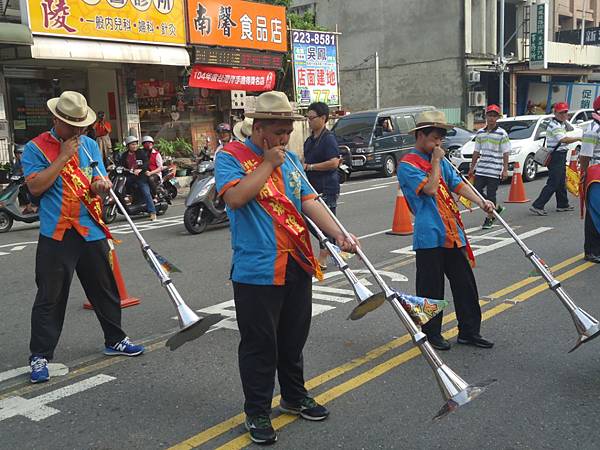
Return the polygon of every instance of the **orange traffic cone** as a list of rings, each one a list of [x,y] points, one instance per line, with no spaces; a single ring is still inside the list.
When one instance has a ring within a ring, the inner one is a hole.
[[[579,172],[578,163],[578,156],[576,152],[572,150],[570,158],[569,167],[577,173]]]
[[[530,201],[526,196],[520,166],[518,162],[515,162],[509,195],[505,203],[524,203]]]
[[[130,297],[127,291],[120,268],[116,252],[113,248],[111,251],[112,263],[112,267],[119,294],[120,300],[120,305],[121,309],[140,304],[140,298]],[[93,307],[89,301],[84,304],[84,309],[93,309]]]
[[[393,221],[392,230],[387,232],[386,234],[393,235],[409,235],[413,233],[413,226],[411,220],[411,215],[405,198],[401,188],[398,188]]]

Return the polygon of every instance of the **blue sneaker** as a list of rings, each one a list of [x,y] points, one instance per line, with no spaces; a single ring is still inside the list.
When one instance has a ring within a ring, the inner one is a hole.
[[[128,337],[125,337],[124,339],[117,343],[111,346],[106,346],[103,353],[109,356],[138,356],[144,352],[144,346],[132,344]]]
[[[33,357],[30,362],[31,371],[30,378],[31,383],[39,383],[48,381],[50,377],[47,364],[49,363],[45,358],[41,357]]]

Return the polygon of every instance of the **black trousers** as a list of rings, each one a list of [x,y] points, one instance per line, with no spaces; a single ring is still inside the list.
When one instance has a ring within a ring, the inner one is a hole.
[[[309,333],[312,309],[311,291],[312,287],[311,277],[289,256],[285,286],[256,285],[233,282],[235,305],[238,325],[241,337],[238,354],[241,379],[245,398],[244,411],[248,415],[270,414],[276,371],[278,375],[282,398],[297,405],[307,394],[304,384],[302,351]]]
[[[114,345],[126,336],[121,327],[121,314],[119,294],[109,260],[109,247],[106,239],[91,242],[87,242],[72,228],[66,231],[61,242],[40,235],[37,248],[35,276],[38,290],[32,310],[30,350],[32,356],[40,356],[49,360],[53,357],[63,326],[68,296],[74,272],[76,272],[86,295],[93,307],[104,333],[105,345]]]
[[[556,196],[557,208],[567,207],[569,204],[566,187],[566,152],[551,152],[551,159],[548,167],[549,172],[546,184],[543,188],[538,197],[532,204],[533,208],[542,209],[551,198],[554,193]]]
[[[500,178],[495,178],[484,176],[477,176],[476,174],[474,185],[475,189],[483,195],[487,200],[492,201],[495,205],[497,202],[497,190],[500,183]]]
[[[459,336],[468,336],[480,334],[481,316],[481,310],[479,304],[479,298],[475,279],[468,260],[462,249],[456,248],[438,248],[416,250],[416,292],[418,296],[434,299],[444,299],[445,274],[449,279],[455,306],[456,315],[458,322]],[[441,334],[443,312],[441,312],[423,326],[422,331],[429,336],[436,336]]]

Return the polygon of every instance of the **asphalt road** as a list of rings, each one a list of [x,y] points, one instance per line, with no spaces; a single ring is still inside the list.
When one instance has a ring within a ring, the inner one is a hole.
[[[432,421],[443,401],[430,368],[412,345],[402,325],[388,304],[357,322],[345,320],[356,302],[344,277],[330,269],[326,281],[314,285],[313,322],[305,353],[305,375],[312,394],[332,411],[329,420],[314,424],[274,411],[274,425],[280,432],[276,448],[536,449],[596,449],[600,447],[600,420],[596,406],[600,396],[600,339],[567,354],[578,336],[569,315],[541,278],[532,275],[532,266],[501,226],[481,231],[482,213],[478,210],[462,214],[478,256],[476,274],[484,315],[482,334],[497,344],[491,351],[455,345],[449,352],[439,353],[449,367],[470,383],[497,380],[484,394],[441,421]],[[163,343],[178,328],[173,306],[140,253],[139,246],[123,221],[112,225],[114,235],[123,241],[117,248],[130,297],[139,297],[142,304],[123,310],[123,325],[132,339],[146,343],[148,352],[139,358],[110,358],[102,355],[102,334],[93,312],[82,309],[85,297],[78,281],[73,282],[64,330],[54,360],[57,375],[44,385],[29,385],[26,371],[28,352],[30,311],[35,293],[33,270],[38,230],[36,226],[17,226],[8,234],[0,235],[0,270],[3,276],[0,309],[0,449],[69,449],[244,448],[251,445],[242,425],[242,395],[237,366],[237,335],[229,274],[230,252],[229,230],[225,225],[196,236],[187,235],[182,223],[182,198],[156,223],[135,219],[152,247],[183,271],[172,275],[176,287],[193,310],[222,313],[228,317],[203,337],[171,353]],[[363,249],[391,286],[414,294],[415,271],[410,238],[384,234],[391,226],[397,186],[394,180],[361,175],[344,185],[338,215],[349,230],[361,238]],[[574,301],[593,315],[600,317],[597,289],[600,268],[582,260],[583,224],[577,212],[555,213],[553,200],[547,218],[529,215],[529,204],[509,204],[504,218],[553,269]],[[445,334],[454,343],[457,330],[452,305],[446,312]],[[350,264],[374,291],[378,289],[356,257]],[[545,181],[544,177],[525,186],[529,197],[534,198]],[[498,197],[506,200],[509,184],[502,185]]]

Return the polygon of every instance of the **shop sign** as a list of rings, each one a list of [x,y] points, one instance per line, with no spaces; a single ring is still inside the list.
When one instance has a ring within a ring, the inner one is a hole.
[[[195,65],[189,79],[189,86],[192,87],[219,90],[234,90],[253,91],[257,92],[274,90],[276,78],[274,71],[227,68],[211,66]]]
[[[271,69],[281,69],[283,62],[283,54],[270,52],[259,52],[246,50],[223,48],[194,47],[194,62],[197,64],[206,64],[226,66],[254,68]]]
[[[56,35],[72,38],[78,38],[141,42],[157,44],[185,45],[186,38],[183,0],[27,0],[29,24],[33,34]]]
[[[532,17],[530,39],[530,54],[529,69],[547,69],[548,65],[547,60],[548,24],[548,5],[544,2],[532,6]]]
[[[315,101],[323,102],[331,106],[339,106],[340,102],[339,91],[337,54],[337,34],[318,31],[291,30],[292,55],[294,70],[295,94],[295,101],[300,106],[306,106]]]
[[[187,0],[189,39],[191,44],[210,45],[239,48],[249,48],[259,50],[269,50],[279,52],[287,52],[287,32],[285,7],[237,0],[229,0],[225,3],[221,0]]]

